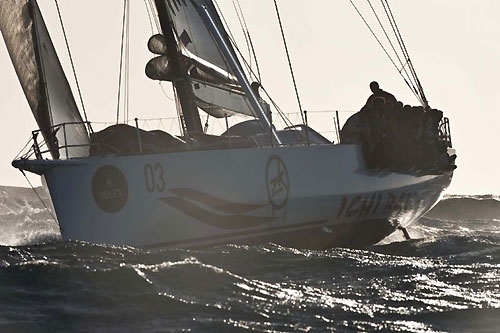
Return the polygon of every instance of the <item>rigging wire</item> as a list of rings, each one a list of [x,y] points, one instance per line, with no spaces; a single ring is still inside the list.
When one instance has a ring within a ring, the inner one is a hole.
[[[221,19],[223,23],[223,28],[225,28],[227,33],[226,34],[229,42],[237,54],[235,56],[240,59],[245,68],[248,72],[249,76],[253,79],[257,79],[257,75],[253,71],[251,66],[245,58],[238,46],[230,28],[223,14],[217,1],[213,0],[214,5],[218,15]],[[222,58],[228,67],[229,68],[227,61],[221,54]],[[240,19],[240,24],[244,32],[243,25]],[[258,78],[259,85],[261,83]],[[239,16],[237,9],[236,11]]]
[[[169,96],[168,95],[166,92],[164,87],[163,86],[161,81],[159,81],[159,85],[164,95],[167,99],[171,101],[175,101],[175,99]]]
[[[403,76],[403,80],[405,80],[405,83],[411,88],[409,81],[413,84],[413,89],[417,90],[414,86],[415,84],[412,80],[410,76],[410,75],[406,69],[406,63],[403,63],[403,62],[392,41],[388,34],[375,9],[370,0],[367,0],[368,3],[384,34],[391,47],[399,62],[402,68],[397,71],[401,72],[399,73],[404,72],[406,76],[407,77]],[[404,58],[404,53],[403,56]]]
[[[120,58],[119,73],[118,94],[117,106],[116,123],[117,125],[119,122],[120,107],[121,95],[121,90],[122,78],[123,62],[124,44],[126,14],[126,0],[124,0],[124,5],[122,23],[121,43]]]
[[[125,121],[129,118],[129,108],[130,86],[130,0],[126,0],[127,8],[127,23],[126,30],[127,28],[126,37],[126,53],[125,58],[126,56],[125,65],[125,87],[126,91],[125,96],[125,103],[126,101],[125,112],[126,112]]]
[[[419,80],[418,79],[414,70],[412,70],[412,65],[409,58],[409,54],[406,52],[403,44],[402,37],[398,34],[396,26],[396,23],[394,19],[390,14],[387,7],[388,3],[385,3],[381,0],[381,3],[383,7],[394,34],[401,50],[406,61],[406,64],[408,64],[410,71],[414,81],[414,86],[418,84],[415,82]],[[419,91],[415,86],[414,88],[417,93],[419,92]],[[423,105],[423,100],[422,103]]]
[[[279,106],[273,99],[263,85],[260,76],[260,72],[258,76],[253,70],[239,48],[229,26],[216,0],[213,1],[217,8],[219,15],[224,23],[225,28],[229,35],[229,40],[234,49],[241,60],[243,64],[249,73],[249,76],[257,80],[260,85],[262,90],[277,112],[278,115],[287,126],[291,126],[293,125]]]
[[[264,92],[266,96],[269,100],[273,106],[278,112],[278,114],[285,123],[289,126],[293,125],[292,124],[285,114],[280,108],[277,104],[272,98],[268,92],[262,84],[263,83],[259,80],[258,82],[261,86],[261,88]],[[257,78],[257,76],[250,66],[249,65],[249,64],[243,56],[242,53],[233,39],[231,42],[234,48],[237,52],[252,77]]]
[[[119,119],[122,95],[122,80],[126,81],[125,82],[124,95],[124,119],[128,119],[128,89],[129,85],[128,80],[128,69],[129,56],[128,58],[129,50],[129,0],[124,0],[124,6],[123,10],[121,42],[120,57],[119,81],[118,86],[117,110],[116,119],[116,123],[119,124]]]
[[[353,0],[349,0],[351,4],[373,36],[376,40],[384,52],[398,72],[403,78],[412,92],[419,101],[422,102],[417,90],[407,81],[406,80],[403,75],[400,71],[397,65],[385,47],[376,34],[367,21],[358,8],[354,3]]]
[[[145,5],[147,10],[148,16],[150,23],[153,36],[156,33],[160,33],[161,29],[160,24],[158,20],[158,16],[156,12],[156,8],[152,2],[152,0],[144,0]],[[156,29],[156,31],[154,31],[153,26],[153,22]]]
[[[246,59],[239,48],[236,42],[236,40],[229,26],[225,17],[222,12],[218,3],[217,0],[213,0],[213,2],[216,8],[217,12],[223,23],[223,28],[226,30],[228,39],[235,51],[237,51],[237,57],[238,55],[240,60],[241,59],[243,64],[251,77],[253,78],[257,78],[257,76],[252,70],[251,66]],[[261,83],[259,78],[258,82]],[[240,20],[240,24],[241,26],[241,22]]]
[[[258,76],[258,79],[259,83],[262,79],[261,76],[260,67],[256,53],[252,39],[249,31],[247,30],[251,49],[254,59]]]
[[[218,3],[217,0],[212,0],[218,12],[219,16],[222,20],[225,28],[228,34],[229,41],[233,47],[245,67],[248,71],[251,77],[257,79],[262,89],[269,100],[277,111],[280,117],[287,126],[291,126],[292,124],[283,111],[279,107],[269,94],[267,90],[262,86],[260,78],[254,72],[248,62],[243,55],[237,44],[235,39],[225,17],[222,12]],[[177,102],[176,105],[178,114],[179,126],[182,132],[184,132],[184,129],[182,115]],[[179,99],[174,89],[174,93],[176,100]],[[177,39],[179,37],[175,31]],[[180,46],[184,48],[183,44]]]
[[[92,128],[88,121],[88,119],[84,102],[82,95],[80,86],[73,59],[68,40],[63,20],[62,16],[58,2],[58,0],[55,0],[55,3],[59,19],[63,34],[66,46],[70,61],[78,92],[80,101],[86,122],[88,126],[90,132],[92,133]]]
[[[248,28],[245,16],[240,4],[239,0],[236,0],[236,2],[240,11],[248,38],[248,39],[253,56],[256,66],[258,76],[258,80],[260,83],[261,79],[261,75],[260,68],[257,56],[256,57],[256,52],[254,47],[252,38],[250,32],[249,28]]]
[[[229,26],[223,14],[217,1],[216,0],[212,0],[215,5],[218,13],[220,17],[221,17],[225,27],[223,28],[225,28],[229,35],[230,40],[234,47],[236,47],[235,39]]]
[[[385,5],[383,0],[381,0],[383,6],[387,16],[393,27],[394,32],[400,43],[402,51],[405,56],[409,66],[410,70],[412,73],[416,82],[421,99],[424,107],[428,107],[428,102],[417,74],[411,60],[405,44],[396,21],[389,4],[387,0],[385,0]]]
[[[233,5],[238,19],[246,42],[249,55],[250,63],[250,68],[252,65],[252,59],[250,45],[248,38],[247,32],[246,30],[239,12],[235,1],[233,0]]]
[[[277,0],[274,0],[275,7],[278,20],[283,40],[285,49],[292,78],[295,91],[298,104],[302,119],[304,125],[306,125],[304,114],[302,107],[298,90],[294,73],[291,61],[287,44],[283,28],[279,10],[277,2]]]
[[[214,0],[219,12],[220,16],[224,22],[225,28],[228,32],[230,37],[230,41],[234,49],[238,54],[249,73],[251,77],[258,79],[258,83],[261,84],[261,88],[273,106],[278,112],[278,114],[283,121],[285,123],[289,126],[293,125],[292,124],[283,111],[279,107],[262,84],[261,80],[257,76],[243,55],[236,42],[227,23],[227,22],[216,1]]]
[[[269,93],[262,84],[260,80],[258,81],[261,86],[261,88],[264,92],[266,96],[269,100],[273,106],[278,112],[278,114],[283,121],[289,126],[292,126],[292,124],[285,114],[278,105],[272,98]],[[237,46],[234,41],[230,41],[232,42],[235,49],[238,53],[247,69],[254,78],[256,78],[257,77],[255,73],[250,67],[248,63]]]
[[[27,181],[31,188],[34,192],[38,198],[49,214],[54,221],[55,222],[59,225],[56,218],[55,217],[51,211],[45,203],[39,194],[36,190],[27,176],[24,171],[25,170],[19,169]]]
[[[152,5],[151,0],[144,0],[144,2],[148,16],[149,21],[152,35],[154,35],[159,32],[160,26],[159,28],[159,23],[154,19],[155,15],[153,14],[154,12],[154,7],[152,7]],[[159,81],[159,86],[163,94],[167,99],[171,101],[175,101],[175,98],[170,97],[167,93],[165,89],[162,84],[162,81]],[[155,30],[155,26],[157,30],[156,32]]]
[[[35,141],[33,139],[33,135],[32,133],[28,139],[27,143],[25,145],[15,157],[14,160],[17,160],[22,155],[26,148],[30,145],[31,141]]]
[[[272,104],[274,108],[278,111],[278,114],[285,123],[289,126],[293,125],[292,124],[285,114],[279,107],[262,84],[262,83],[259,79],[258,83],[261,84],[261,88],[264,92],[266,96]],[[249,64],[244,57],[241,51],[238,47],[235,41],[231,37],[230,41],[233,46],[235,50],[238,54],[246,68],[249,72],[251,77],[256,78],[257,78],[257,76],[250,66]],[[230,34],[232,34],[231,33],[228,26],[226,28]],[[221,12],[221,16],[224,21],[225,21],[224,17]]]
[[[252,69],[251,64],[249,64],[243,55],[236,42],[236,40],[219,6],[217,0],[212,0],[215,5],[218,12],[219,17],[221,18],[223,22],[223,26],[228,34],[228,38],[230,43],[238,54],[237,55],[242,61],[245,66],[245,68],[248,72],[249,76],[253,78],[257,78],[257,76],[253,73]],[[258,80],[259,82],[260,84],[260,80]]]
[[[149,6],[147,0],[144,0],[144,2],[147,14],[149,21],[150,26],[152,35],[154,35],[154,30],[152,14],[151,14]]]

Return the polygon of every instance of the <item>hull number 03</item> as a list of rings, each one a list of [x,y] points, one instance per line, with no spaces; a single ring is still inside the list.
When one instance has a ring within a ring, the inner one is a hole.
[[[160,162],[155,164],[146,164],[144,167],[145,182],[147,189],[150,193],[159,192],[164,192],[165,188],[164,170]]]

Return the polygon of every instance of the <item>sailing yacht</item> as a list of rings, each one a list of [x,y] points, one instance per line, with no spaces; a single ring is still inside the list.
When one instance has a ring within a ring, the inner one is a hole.
[[[146,75],[152,79],[172,82],[177,98],[183,135],[176,136],[160,131],[147,131],[123,124],[113,125],[97,133],[87,119],[83,120],[49,34],[36,0],[3,0],[0,4],[0,28],[22,87],[39,128],[34,131],[29,151],[12,163],[15,168],[42,176],[48,188],[63,238],[96,243],[150,247],[201,247],[227,243],[255,244],[273,242],[292,247],[322,249],[338,246],[361,247],[377,243],[391,233],[412,223],[435,205],[451,182],[453,169],[436,172],[380,170],[369,166],[359,144],[334,144],[304,123],[277,129],[273,121],[273,113],[251,81],[212,0],[154,0],[154,9],[161,26],[161,33],[151,38],[147,47],[156,56],[146,65]],[[200,110],[218,119],[241,113],[252,118],[231,127],[220,136],[205,134],[200,118]]]

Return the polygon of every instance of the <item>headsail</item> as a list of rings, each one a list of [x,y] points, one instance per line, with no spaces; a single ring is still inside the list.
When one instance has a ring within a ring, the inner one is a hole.
[[[61,65],[38,6],[35,0],[0,0],[0,29],[4,38],[8,51],[25,94],[38,125],[49,148],[53,158],[64,158],[88,156],[89,146],[89,139],[87,131],[77,107],[68,82]],[[70,146],[77,146],[59,150],[58,143],[65,143]],[[54,130],[54,126],[65,123],[71,123],[62,128]]]
[[[236,81],[227,62],[214,41],[199,12],[200,6],[207,6],[212,13],[216,14],[217,12],[212,0],[166,0],[170,10],[172,23],[178,39],[182,54],[187,57],[195,63],[197,67],[201,67],[204,69],[210,69],[224,76],[230,81]],[[219,18],[217,15],[217,23],[220,31],[225,31]]]
[[[227,45],[231,44],[212,0],[162,0],[166,2],[172,27],[176,37],[184,69],[192,80],[193,93],[198,107],[215,117],[229,116],[236,113],[255,116],[249,102],[224,56],[220,50],[205,22],[200,14],[200,10],[203,6],[209,9],[215,19],[218,30],[224,32]],[[153,66],[153,73],[165,73],[165,80],[171,80],[171,72],[160,66],[166,62],[159,57],[148,64],[150,72]],[[154,75],[150,78],[158,79],[158,75]]]

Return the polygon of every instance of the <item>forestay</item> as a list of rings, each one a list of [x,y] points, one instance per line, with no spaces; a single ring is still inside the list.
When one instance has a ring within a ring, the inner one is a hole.
[[[49,148],[53,158],[64,158],[88,156],[89,146],[89,139],[87,131],[77,107],[68,82],[61,65],[38,6],[36,0],[0,0],[0,29],[4,38],[8,51],[20,82],[38,125]],[[70,147],[60,150],[58,146],[64,144],[78,147]],[[54,126],[64,123],[71,123],[58,129]]]

